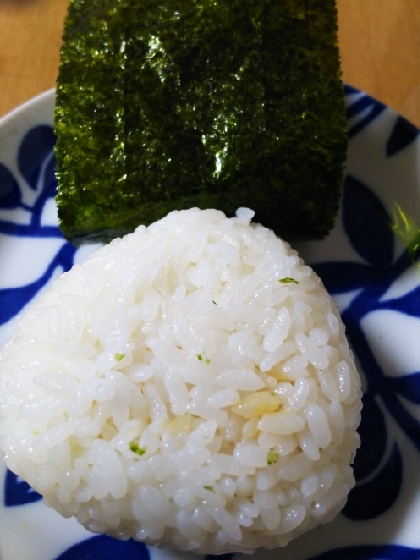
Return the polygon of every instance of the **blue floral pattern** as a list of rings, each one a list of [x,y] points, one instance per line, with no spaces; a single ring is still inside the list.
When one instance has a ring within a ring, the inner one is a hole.
[[[342,530],[342,540],[313,549],[310,538],[304,553],[279,553],[279,557],[291,560],[412,560],[420,558],[420,537],[411,543],[387,541],[386,518],[396,514],[407,484],[416,483],[409,478],[410,463],[407,457],[420,452],[420,381],[420,358],[417,367],[405,366],[400,370],[387,362],[380,344],[373,345],[369,322],[375,314],[388,313],[387,317],[420,320],[420,276],[414,280],[411,276],[417,265],[411,261],[406,250],[399,245],[390,226],[392,193],[383,191],[380,182],[374,185],[355,160],[353,150],[363,150],[371,141],[369,134],[377,128],[384,144],[379,154],[379,164],[397,162],[402,170],[401,158],[420,150],[419,130],[370,97],[349,86],[345,86],[350,147],[339,222],[330,239],[317,244],[304,246],[303,255],[314,267],[339,307],[356,360],[364,379],[364,405],[360,429],[361,443],[354,465],[356,483],[337,526],[354,527],[352,540]],[[26,128],[16,141],[15,158],[3,157],[0,145],[0,239],[18,248],[23,241],[39,243],[39,250],[47,254],[46,265],[33,274],[31,265],[14,282],[4,280],[0,269],[0,342],[7,325],[57,273],[70,269],[79,252],[62,238],[54,211],[55,180],[53,148],[55,139],[50,122],[36,123]],[[155,555],[143,544],[132,541],[121,542],[106,536],[93,536],[86,532],[74,537],[73,544],[63,545],[61,552],[47,552],[44,560],[124,560],[148,560]],[[41,512],[41,497],[12,472],[5,470],[3,489],[3,514],[30,511]],[[376,540],[370,542],[369,537],[358,537],[358,527],[376,522]],[[344,251],[336,249],[334,234],[347,245]],[[416,177],[415,188],[420,193],[420,177]],[[233,555],[224,555],[225,560],[230,560]]]
[[[32,489],[26,482],[9,470],[6,471],[4,486],[4,507],[13,507],[36,502],[41,500],[42,496]]]
[[[150,560],[150,555],[147,546],[142,543],[136,542],[132,540],[126,541],[121,541],[105,536],[96,536],[74,545],[59,556],[56,560],[105,560]]]
[[[314,266],[332,297],[357,289],[357,294],[342,314],[351,346],[366,377],[366,387],[364,393],[364,406],[360,431],[361,446],[355,460],[355,474],[358,485],[351,493],[343,513],[354,519],[367,519],[375,517],[388,509],[398,497],[403,477],[403,464],[398,442],[389,447],[385,421],[382,417],[382,404],[416,448],[420,452],[420,426],[417,419],[408,411],[399,397],[406,399],[415,405],[420,404],[420,371],[389,378],[383,371],[370,347],[361,325],[364,318],[369,314],[379,310],[390,310],[420,318],[420,287],[415,288],[399,298],[382,299],[391,286],[409,268],[413,266],[406,249],[394,261],[394,236],[390,225],[392,220],[381,200],[368,187],[348,173],[345,179],[343,189],[342,216],[343,228],[354,251],[360,255],[362,262],[340,261],[321,263]],[[397,120],[391,138],[395,135],[395,128],[401,125]],[[407,137],[401,140],[407,146]]]
[[[386,109],[385,105],[378,102],[373,98],[360,92],[356,89],[348,85],[344,86],[347,104],[347,118],[349,126],[348,134],[350,139],[361,131],[380,115]]]
[[[409,548],[404,546],[362,546],[358,547],[352,547],[335,549],[310,559],[311,560],[418,560],[420,557],[420,549]]]
[[[361,435],[362,444],[355,461],[355,473],[359,484],[351,494],[344,513],[355,519],[371,518],[384,512],[397,497],[402,478],[402,466],[400,453],[397,443],[393,447],[384,465],[382,459],[387,447],[386,427],[381,417],[382,413],[376,399],[380,398],[417,447],[420,443],[417,435],[411,428],[413,420],[396,399],[396,385],[403,390],[408,398],[412,398],[410,391],[404,390],[403,378],[398,378],[398,383],[384,375],[368,343],[361,327],[362,320],[369,313],[379,309],[395,309],[406,313],[406,303],[411,302],[415,294],[410,293],[398,300],[380,301],[390,286],[411,264],[406,251],[393,263],[394,247],[393,231],[390,227],[391,219],[382,203],[369,188],[349,174],[344,181],[343,200],[343,227],[353,248],[362,258],[364,262],[333,262],[321,263],[314,266],[332,296],[358,289],[357,294],[342,314],[350,343],[366,376],[367,384],[364,395],[365,406],[362,415]],[[363,483],[363,479],[370,476],[381,463],[381,468],[369,482]],[[408,377],[406,383],[417,385],[416,374]],[[387,487],[387,493],[382,491]]]

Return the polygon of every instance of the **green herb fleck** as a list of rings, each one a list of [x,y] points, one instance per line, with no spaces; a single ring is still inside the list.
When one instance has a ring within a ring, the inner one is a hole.
[[[267,464],[270,465],[277,463],[277,462],[279,458],[279,454],[275,452],[271,451],[268,451],[267,456]]]
[[[278,279],[279,284],[280,283],[282,283],[286,284],[291,283],[298,284],[299,282],[294,279],[290,277],[284,277],[286,278]]]
[[[420,228],[415,224],[414,220],[407,216],[400,206],[395,202],[393,209],[393,220],[391,227],[395,233],[397,235],[401,238],[407,247],[408,253],[413,263],[420,248]]]
[[[122,360],[125,356],[125,354],[121,353],[116,353],[114,356],[115,360],[118,362]]]
[[[205,359],[207,365],[209,365],[211,363],[211,359],[207,358],[206,357],[206,361]]]
[[[201,354],[196,354],[197,359],[201,361],[203,360],[201,359],[203,359]]]
[[[217,304],[213,299],[212,302],[214,305],[218,305]]]
[[[205,485],[204,488],[209,491],[211,492],[215,492],[213,487],[210,485]]]
[[[146,447],[140,447],[138,443],[134,441],[131,441],[129,444],[129,449],[133,452],[141,456],[146,453]]]

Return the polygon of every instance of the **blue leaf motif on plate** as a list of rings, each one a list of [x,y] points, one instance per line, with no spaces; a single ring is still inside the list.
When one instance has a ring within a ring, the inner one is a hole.
[[[398,116],[391,134],[387,143],[386,153],[387,157],[392,157],[407,147],[415,141],[420,132],[416,127],[404,118],[400,116]]]
[[[351,123],[354,118],[357,121],[353,124],[349,125],[348,135],[350,139],[363,130],[386,110],[386,106],[369,96],[361,93],[351,86],[345,84],[344,89],[347,108],[347,120]]]
[[[343,510],[343,514],[350,519],[361,520],[374,518],[383,513],[391,507],[399,495],[403,476],[403,468],[401,455],[397,443],[395,443],[390,454],[382,468],[376,472],[374,477],[363,483],[356,485],[350,493],[348,500]]]
[[[375,273],[371,266],[362,263],[350,262],[325,262],[313,266],[313,268],[322,279],[325,286],[330,294],[340,294],[345,293],[365,287],[375,280]]]
[[[56,192],[55,161],[53,150],[56,138],[50,125],[41,125],[31,128],[24,137],[19,147],[18,154],[18,163],[20,172],[26,181],[22,181],[20,177],[14,177],[12,172],[0,163],[0,208],[5,210],[18,208],[27,213],[23,222],[17,221],[12,217],[8,218],[4,215],[0,220],[0,232],[18,237],[59,238],[63,238],[58,226],[41,224],[44,206],[48,200],[55,197]]]
[[[56,141],[56,137],[51,126],[45,125],[38,125],[27,132],[20,145],[18,155],[18,164],[20,172],[32,189],[36,190],[40,168],[46,157],[51,153]]]
[[[26,482],[22,480],[10,470],[7,470],[4,482],[4,507],[10,507],[21,506],[27,504],[37,502],[41,500],[43,497],[30,487]]]
[[[215,555],[206,555],[206,560],[230,560],[233,558],[234,554],[232,553],[225,553],[227,554]]]
[[[398,445],[394,443],[393,448],[383,463],[383,458],[386,453],[388,438],[385,420],[381,410],[372,394],[368,391],[363,398],[363,409],[359,432],[361,439],[361,445],[356,455],[354,463],[354,471],[356,482],[356,486],[351,492],[343,512],[346,517],[357,520],[374,518],[387,510],[394,502],[398,496],[402,484],[403,474],[402,460]],[[364,482],[364,479],[373,473],[375,475]]]
[[[360,181],[351,176],[346,176],[343,188],[343,223],[344,229],[354,249],[368,262],[377,267],[390,265],[393,261],[394,243],[393,231],[390,226],[391,219],[382,203],[376,195]]]
[[[420,549],[397,545],[368,545],[364,546],[360,546],[346,547],[334,549],[311,558],[310,560],[419,560],[420,556]]]
[[[362,321],[368,314],[377,310],[393,310],[399,313],[420,318],[420,286],[400,297],[392,299],[382,299],[390,287],[412,264],[406,250],[394,260],[394,235],[389,214],[378,196],[366,185],[349,174],[344,181],[342,212],[343,227],[354,250],[364,259],[365,263],[351,262],[321,262],[314,267],[331,294],[342,294],[357,292],[342,315],[350,343],[366,379],[366,390],[360,430],[361,446],[356,456],[355,465],[356,486],[352,491],[343,513],[354,519],[372,518],[383,513],[392,506],[399,494],[403,475],[403,465],[401,453],[397,443],[393,443],[386,431],[384,409],[392,417],[415,447],[420,452],[420,424],[404,404],[404,398],[417,405],[420,399],[420,374],[415,372],[407,376],[391,377],[385,375],[372,350],[361,326]]]
[[[106,536],[96,536],[79,543],[73,546],[56,558],[56,560],[146,560],[150,560],[150,555],[147,546],[143,543],[137,542],[132,540],[122,541]]]
[[[363,407],[360,426],[358,431],[361,439],[361,445],[356,455],[353,467],[356,481],[360,481],[374,471],[379,465],[385,452],[387,444],[387,432],[385,420],[381,410],[372,394],[368,392],[363,397]]]
[[[409,375],[403,375],[396,377],[391,377],[387,378],[387,382],[390,387],[391,391],[398,393],[411,402],[415,404],[420,404],[420,372],[416,372]]]
[[[42,276],[36,281],[30,284],[24,286],[13,288],[0,289],[0,325],[4,324],[18,314],[23,308],[38,292],[48,281],[57,267],[61,266],[65,271],[70,269],[73,264],[75,251],[75,247],[69,243],[65,243],[56,255]]]
[[[378,304],[378,309],[386,309],[396,311],[414,317],[420,317],[420,286],[419,286],[412,290],[401,297],[396,299],[390,299],[385,301]]]
[[[398,395],[391,390],[384,390],[381,395],[382,399],[390,414],[399,425],[408,438],[420,453],[420,423],[406,408],[402,403]]]
[[[10,209],[18,207],[21,203],[21,195],[19,186],[11,171],[4,165],[0,162],[0,208],[6,209]]]

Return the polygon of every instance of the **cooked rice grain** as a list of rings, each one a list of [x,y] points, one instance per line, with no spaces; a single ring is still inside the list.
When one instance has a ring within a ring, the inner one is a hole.
[[[290,247],[261,225],[249,223],[254,213],[243,208],[230,220],[217,210],[173,212],[158,222],[105,246],[53,283],[52,288],[22,315],[16,334],[3,348],[0,363],[1,447],[9,468],[27,481],[63,516],[75,516],[87,529],[125,539],[132,537],[149,543],[205,553],[251,552],[257,547],[283,546],[301,533],[337,515],[355,481],[350,465],[359,442],[360,383],[337,310],[318,278]]]

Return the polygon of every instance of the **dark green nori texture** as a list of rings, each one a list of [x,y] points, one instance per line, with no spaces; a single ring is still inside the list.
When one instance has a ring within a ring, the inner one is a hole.
[[[72,0],[65,26],[55,112],[59,219],[64,235],[73,242],[107,240],[157,220],[174,209],[215,207],[232,216],[239,205],[256,210],[255,219],[285,238],[302,237],[322,238],[331,230],[338,209],[347,144],[347,129],[337,41],[337,14],[334,0]]]

